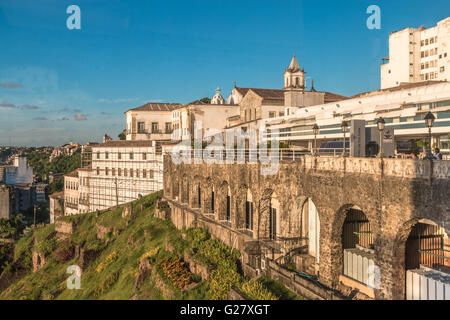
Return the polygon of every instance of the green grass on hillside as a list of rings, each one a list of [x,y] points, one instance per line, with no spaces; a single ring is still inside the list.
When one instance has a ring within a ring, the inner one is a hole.
[[[238,286],[254,299],[295,299],[299,297],[279,283],[269,279],[265,280],[251,281],[243,276],[238,268],[239,252],[228,247],[218,240],[212,239],[206,231],[201,229],[177,230],[170,220],[164,221],[153,217],[153,213],[156,201],[161,193],[155,193],[132,202],[133,216],[122,217],[122,208],[116,208],[99,214],[91,213],[65,217],[61,220],[74,223],[75,232],[66,240],[56,238],[54,224],[32,230],[15,242],[14,263],[27,269],[26,273],[0,293],[0,299],[135,299],[226,299],[230,284]],[[81,289],[68,289],[66,280],[71,275],[65,272],[68,267],[79,263],[77,258],[61,254],[76,246],[97,251],[98,255],[81,275]],[[185,252],[190,253],[197,262],[208,266],[213,270],[209,281],[202,281],[200,277],[187,272],[182,260]],[[135,291],[134,285],[141,259],[148,259],[154,271],[145,279]],[[45,255],[45,264],[40,270],[32,272],[31,253],[33,249]],[[184,292],[178,288],[175,279],[189,275],[190,289]],[[102,239],[97,239],[97,226],[103,226],[112,230]],[[173,251],[166,251],[166,242],[170,242]],[[62,256],[68,259],[64,262]]]

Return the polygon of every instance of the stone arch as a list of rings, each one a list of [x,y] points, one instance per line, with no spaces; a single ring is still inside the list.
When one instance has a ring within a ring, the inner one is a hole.
[[[231,193],[231,189],[227,181],[222,181],[222,183],[218,186],[217,191],[217,212],[216,216],[217,220],[224,221],[231,221],[231,206],[232,200]]]
[[[256,216],[255,195],[250,188],[246,185],[241,185],[237,190],[236,195],[235,208],[236,212],[235,223],[237,229],[253,231],[255,225],[254,220]]]
[[[177,200],[179,199],[179,183],[178,179],[173,179],[171,182],[172,186],[171,188],[172,190],[171,195],[172,199]]]
[[[302,238],[302,218],[303,206],[307,198],[304,196],[297,196],[291,203],[289,213],[285,217],[287,221],[286,232],[286,237],[291,238]]]
[[[303,202],[301,207],[300,224],[300,235],[301,239],[306,239],[307,250],[308,254],[315,257],[316,264],[320,262],[320,219],[319,212],[314,202],[311,197],[306,197]]]
[[[215,208],[215,201],[216,203],[215,195],[216,197],[215,191],[215,187],[212,179],[208,177],[203,185],[202,204],[202,212],[206,214],[214,214]]]
[[[330,251],[329,255],[331,271],[330,269],[331,281],[336,285],[338,284],[340,275],[344,274],[344,250],[349,248],[344,248],[344,232],[346,232],[350,235],[353,231],[353,229],[349,228],[344,229],[344,224],[351,224],[353,220],[347,220],[347,218],[351,219],[360,217],[364,217],[365,222],[364,227],[361,231],[366,230],[366,224],[369,224],[370,231],[373,232],[374,224],[370,216],[358,206],[354,204],[345,204],[338,209],[333,220],[329,242]],[[345,241],[345,246],[354,247],[358,244],[358,239],[354,238]],[[371,245],[373,248],[373,243],[376,243],[376,234],[372,233]],[[374,256],[375,252],[374,247],[370,253],[374,264],[376,263]]]
[[[272,202],[279,208],[280,203],[279,199],[272,199],[274,194],[276,197],[276,195],[272,189],[265,189],[263,192],[258,205],[258,239],[276,239],[276,222],[277,210],[275,207],[275,213],[272,207]]]
[[[201,177],[195,176],[193,180],[192,186],[190,190],[191,196],[190,194],[191,205],[189,205],[193,208],[199,208],[199,210],[202,206],[202,200],[203,194],[202,196],[203,186]]]
[[[440,249],[441,245],[450,246],[450,242],[445,229],[437,222],[430,219],[422,218],[417,217],[405,222],[399,229],[395,238],[393,251],[392,272],[393,281],[399,284],[392,287],[392,293],[393,299],[405,299],[413,294],[407,291],[407,270],[417,269],[421,264],[432,269],[443,266],[450,267],[449,261],[438,256],[426,254],[425,251],[431,250],[432,253],[446,256],[450,259],[450,255]],[[419,248],[425,252],[418,252]]]
[[[180,199],[182,203],[189,203],[189,187],[190,187],[189,183],[189,179],[186,174],[184,174],[180,183],[181,187],[180,188]]]

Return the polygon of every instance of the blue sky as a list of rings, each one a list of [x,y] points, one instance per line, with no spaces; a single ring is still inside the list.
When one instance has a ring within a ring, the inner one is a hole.
[[[340,1],[295,1],[239,0],[182,1],[54,0],[27,1],[21,0],[0,0],[0,145],[56,145],[74,141],[99,141],[105,132],[115,138],[125,126],[124,111],[149,101],[186,103],[207,96],[212,97],[216,87],[221,87],[224,98],[228,96],[235,80],[243,87],[281,88],[283,84],[282,75],[294,52],[307,73],[308,87],[313,77],[316,89],[348,95],[379,88],[379,67],[381,58],[388,55],[388,37],[391,31],[420,26],[430,27],[450,15],[450,1],[435,0],[427,2],[415,0],[377,1],[356,0]],[[81,30],[69,30],[66,26],[66,8],[73,3],[81,8]],[[367,6],[377,4],[381,9],[381,30],[369,30],[366,26]]]

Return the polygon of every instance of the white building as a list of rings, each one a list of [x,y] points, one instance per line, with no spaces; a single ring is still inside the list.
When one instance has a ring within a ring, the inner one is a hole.
[[[362,93],[345,100],[300,108],[292,115],[268,119],[264,119],[265,126],[272,131],[278,129],[278,134],[271,132],[267,136],[275,137],[278,141],[291,142],[311,148],[314,140],[313,125],[317,124],[320,129],[317,147],[321,146],[323,142],[342,142],[342,149],[344,135],[341,129],[341,124],[344,120],[348,122],[347,141],[351,140],[350,147],[355,146],[353,143],[358,137],[356,130],[352,125],[358,121],[363,137],[361,144],[361,153],[350,150],[354,156],[366,156],[367,142],[379,143],[379,134],[376,123],[377,118],[382,117],[386,121],[385,134],[389,129],[391,133],[389,140],[393,140],[391,150],[385,150],[386,156],[401,153],[409,154],[419,140],[426,141],[428,130],[425,125],[424,117],[428,112],[432,112],[436,119],[432,130],[432,147],[439,147],[443,153],[450,153],[450,82],[429,81],[403,85],[391,88]]]
[[[403,83],[410,83],[431,80],[450,80],[450,17],[438,22],[435,27],[427,29],[423,27],[417,28],[406,28],[400,31],[392,32],[389,37],[389,57],[382,59],[389,62],[381,65],[381,89],[397,86]]]
[[[172,111],[177,108],[181,107],[181,104],[175,103],[147,103],[145,105],[125,111],[126,119],[126,140],[170,140],[172,131]]]
[[[13,165],[4,167],[4,173],[3,180],[5,184],[13,185],[22,184],[31,184],[33,181],[33,168],[27,165],[27,161],[25,157],[15,156]]]
[[[100,144],[92,147],[92,162],[89,168],[78,169],[79,187],[78,186],[79,197],[79,212],[90,212],[99,209],[105,209],[138,199],[139,195],[146,195],[162,189],[163,187],[163,160],[160,146],[155,141],[143,140],[128,141],[126,140],[116,140]]]

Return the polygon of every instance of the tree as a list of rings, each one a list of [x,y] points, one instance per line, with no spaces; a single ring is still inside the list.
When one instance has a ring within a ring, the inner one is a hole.
[[[202,102],[208,104],[210,104],[211,100],[210,98],[206,97],[203,98],[199,100]]]
[[[124,129],[118,136],[120,140],[126,140],[126,130]]]

